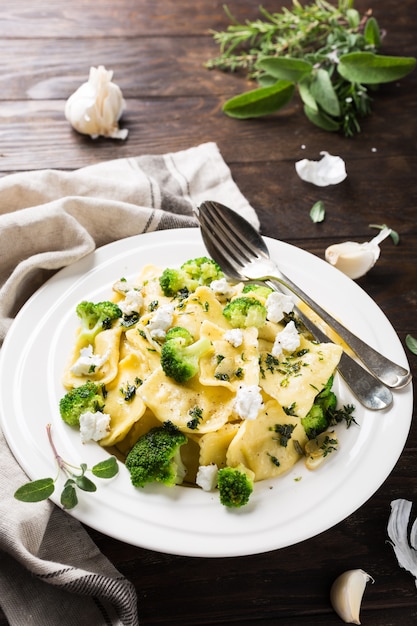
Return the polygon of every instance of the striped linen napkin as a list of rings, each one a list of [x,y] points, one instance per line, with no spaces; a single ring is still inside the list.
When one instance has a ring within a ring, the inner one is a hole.
[[[197,226],[192,210],[204,200],[218,200],[233,207],[255,226],[260,227],[257,216],[232,179],[231,173],[215,143],[207,143],[180,152],[161,155],[149,155],[103,162],[74,171],[42,170],[8,175],[0,180],[0,345],[19,309],[32,293],[57,270],[78,260],[98,247],[115,240],[150,231]],[[0,604],[11,626],[71,626],[75,624],[102,625],[135,625],[139,623],[135,588],[102,554],[79,522],[49,501],[33,504],[20,503],[13,496],[16,489],[29,480],[13,457],[0,429]],[[2,415],[0,421],[12,418]]]

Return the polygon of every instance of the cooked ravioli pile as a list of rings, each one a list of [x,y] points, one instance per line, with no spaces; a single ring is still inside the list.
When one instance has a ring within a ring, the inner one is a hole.
[[[181,269],[161,269],[151,265],[145,266],[135,281],[117,280],[107,303],[82,302],[77,307],[80,324],[63,381],[67,392],[60,405],[61,415],[66,422],[79,428],[83,442],[93,440],[115,453],[131,469],[132,481],[138,487],[155,480],[170,485],[185,482],[209,490],[218,489],[220,472],[227,468],[236,468],[252,481],[269,479],[285,473],[302,457],[314,461],[313,442],[323,458],[338,443],[319,402],[320,396],[331,397],[334,408],[336,398],[329,388],[343,349],[334,343],[316,343],[301,326],[293,312],[293,300],[289,297],[260,286],[228,283],[215,263],[204,257],[186,262]],[[164,429],[168,433],[182,433],[164,462],[154,451],[143,453],[145,443],[155,447],[154,436]],[[322,412],[319,423],[313,424],[319,404]],[[135,474],[137,463],[153,465],[146,468]]]

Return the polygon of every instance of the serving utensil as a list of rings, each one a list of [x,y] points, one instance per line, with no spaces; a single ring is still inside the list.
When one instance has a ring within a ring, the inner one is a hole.
[[[411,375],[406,369],[394,363],[357,337],[329,314],[280,271],[276,264],[270,258],[268,249],[262,237],[247,221],[234,211],[218,202],[206,201],[195,211],[200,224],[203,239],[209,253],[222,268],[226,275],[237,280],[255,280],[267,282],[275,288],[284,289],[291,292],[304,302],[341,337],[371,372],[372,376],[345,352],[340,364],[341,373],[358,398],[372,408],[384,408],[391,403],[390,392],[382,385],[398,389],[404,387],[411,381]],[[319,341],[329,341],[326,335],[299,310],[297,312],[303,322]]]

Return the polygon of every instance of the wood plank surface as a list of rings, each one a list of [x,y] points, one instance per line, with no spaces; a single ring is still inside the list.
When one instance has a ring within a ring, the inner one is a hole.
[[[406,334],[417,336],[417,71],[400,81],[382,87],[375,93],[372,116],[363,121],[361,134],[351,139],[323,131],[308,123],[297,98],[279,114],[256,120],[238,121],[224,116],[221,106],[228,98],[253,86],[244,76],[207,70],[204,63],[218,52],[210,30],[224,30],[229,23],[219,0],[55,0],[17,0],[0,6],[0,177],[21,171],[49,168],[71,170],[108,159],[181,150],[208,141],[216,142],[238,186],[257,210],[263,234],[284,240],[322,258],[328,244],[348,240],[364,241],[377,233],[368,224],[387,223],[401,235],[398,247],[387,241],[375,269],[357,282],[382,308],[405,346]],[[329,585],[344,570],[358,567],[370,572],[376,583],[367,586],[361,613],[363,626],[411,626],[417,623],[417,592],[413,576],[399,567],[387,538],[386,528],[392,499],[406,498],[414,502],[413,515],[417,516],[417,433],[415,400],[414,417],[407,443],[393,471],[373,496],[344,521],[316,537],[281,550],[246,557],[219,559],[173,556],[131,546],[88,529],[100,549],[137,588],[141,626],[332,626],[341,623],[329,604]],[[88,76],[90,66],[101,64],[112,70],[128,105],[120,125],[130,130],[127,141],[88,138],[75,133],[64,118],[65,100]],[[359,0],[354,4],[361,12],[370,8],[385,30],[384,54],[417,56],[417,14],[415,1]],[[324,189],[301,183],[293,164],[301,158],[317,159],[322,149],[345,158],[349,177],[342,184]],[[238,20],[259,18],[257,4],[250,0],[233,0],[227,4]],[[308,213],[312,205],[320,199],[326,206],[326,221],[313,225]],[[291,1],[279,0],[263,4],[272,11],[291,6]],[[417,356],[406,350],[411,369],[417,375]],[[7,626],[6,617],[0,612],[0,626]]]

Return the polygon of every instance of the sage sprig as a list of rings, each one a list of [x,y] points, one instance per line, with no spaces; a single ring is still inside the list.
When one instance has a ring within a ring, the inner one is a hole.
[[[220,55],[206,63],[208,68],[226,71],[243,71],[258,84],[256,88],[231,98],[223,105],[223,111],[232,118],[244,119],[268,115],[281,109],[290,102],[297,91],[303,104],[306,117],[315,125],[327,131],[340,131],[346,136],[351,136],[360,131],[360,119],[371,113],[372,95],[380,84],[401,79],[412,71],[417,63],[414,57],[383,56],[378,53],[382,40],[379,24],[369,11],[362,17],[354,7],[354,0],[338,0],[337,7],[324,0],[302,6],[298,0],[293,0],[292,11],[284,7],[280,13],[270,13],[260,6],[261,19],[238,24],[226,7],[226,12],[232,23],[224,32],[213,32],[214,41],[220,45]]]
[[[18,488],[14,494],[15,498],[21,501],[28,502],[39,502],[47,499],[54,493],[57,480],[61,472],[65,473],[66,479],[61,495],[60,501],[64,509],[72,509],[78,504],[77,489],[88,492],[95,492],[97,488],[94,482],[85,475],[87,471],[91,472],[95,477],[103,479],[109,479],[118,474],[118,464],[116,459],[113,455],[96,464],[89,471],[87,464],[81,463],[80,466],[74,466],[64,460],[58,453],[52,439],[51,429],[51,425],[47,424],[47,435],[58,466],[58,472],[56,478],[44,478],[28,482]]]

